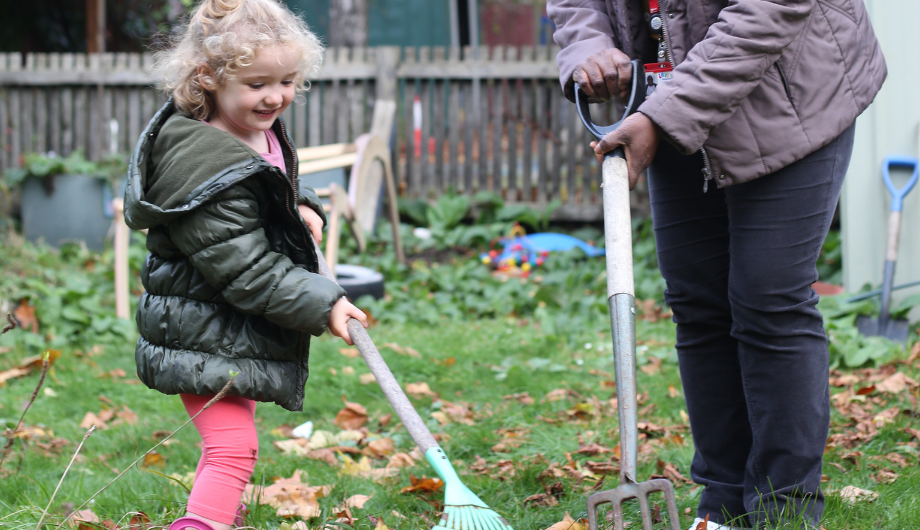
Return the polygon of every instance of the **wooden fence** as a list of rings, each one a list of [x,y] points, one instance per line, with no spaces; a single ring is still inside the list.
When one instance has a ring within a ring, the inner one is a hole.
[[[305,96],[290,106],[284,117],[297,147],[350,141],[369,128],[375,98],[394,99],[398,104],[393,151],[401,196],[434,198],[450,189],[458,193],[495,192],[511,203],[524,203],[540,208],[557,199],[563,203],[554,218],[573,220],[602,219],[599,189],[599,167],[588,146],[589,136],[579,122],[574,106],[564,98],[559,87],[554,47],[514,48],[378,48],[328,49],[321,73]],[[92,160],[107,154],[130,152],[144,127],[166,98],[152,87],[154,81],[147,70],[152,57],[145,54],[0,54],[0,169],[16,166],[22,153],[52,151],[64,155],[79,148]],[[598,108],[598,119],[612,121],[611,108]],[[420,142],[415,127],[420,124]]]

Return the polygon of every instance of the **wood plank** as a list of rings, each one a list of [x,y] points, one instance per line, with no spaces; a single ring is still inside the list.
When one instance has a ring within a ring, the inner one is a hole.
[[[521,199],[518,192],[519,186],[517,181],[518,175],[518,139],[520,87],[518,80],[503,81],[508,107],[505,120],[506,124],[507,148],[507,175],[506,196],[517,202]]]
[[[21,90],[17,88],[13,88],[9,90],[9,106],[8,108],[11,133],[9,137],[10,145],[10,160],[12,165],[17,165],[22,151],[21,137],[20,133],[21,129],[21,114],[19,110],[21,107]]]
[[[308,145],[307,136],[307,115],[308,93],[296,98],[292,104],[294,108],[293,113],[293,139],[295,147],[305,147]]]
[[[48,149],[60,155],[62,152],[62,147],[61,126],[62,122],[61,111],[61,95],[62,89],[57,87],[52,89],[48,89],[46,95],[46,99],[48,107],[48,139],[47,143]]]
[[[581,129],[580,123],[578,129],[575,128],[574,120],[577,119],[577,114],[574,110],[573,106],[567,101],[563,101],[562,106],[562,118],[565,124],[564,145],[564,151],[566,154],[566,190],[567,196],[565,200],[570,203],[577,203],[576,160],[579,152],[575,142],[577,131]]]
[[[522,136],[521,147],[522,145],[522,172],[521,185],[522,199],[527,202],[532,202],[537,198],[532,194],[533,188],[533,154],[534,144],[533,140],[534,126],[533,111],[534,81],[530,80],[522,80],[521,89],[521,103],[520,112]]]
[[[125,144],[120,151],[122,153],[128,153],[132,152],[135,144],[139,141],[141,133],[146,122],[142,116],[141,107],[141,89],[137,87],[132,87],[128,89],[128,111]],[[140,58],[139,54],[132,54],[132,57]]]
[[[127,123],[127,100],[124,87],[103,87],[103,107],[100,126],[103,133],[103,139],[100,156],[110,155],[121,151],[124,144],[123,138]],[[116,125],[111,124],[113,119]]]
[[[34,105],[33,88],[26,88],[21,91],[22,102],[22,106],[20,110],[21,120],[21,132],[22,142],[21,147],[23,153],[30,153],[35,152],[34,141],[33,143],[34,135],[33,119],[34,115]]]
[[[86,132],[88,125],[87,121],[88,93],[88,89],[84,87],[75,88],[74,97],[74,113],[73,126],[74,150],[81,150],[84,156],[88,153],[87,136]]]
[[[307,144],[310,146],[317,146],[321,144],[321,117],[322,113],[321,98],[321,86],[318,82],[313,84],[308,93],[308,118],[309,122],[308,129],[308,140]]]
[[[546,186],[547,200],[561,199],[560,194],[560,184],[562,161],[562,148],[560,134],[562,127],[560,118],[561,90],[550,90],[549,94],[550,104],[550,139],[549,146],[550,154],[548,159],[547,174],[548,176]]]
[[[322,110],[323,114],[322,118],[321,141],[322,144],[328,144],[337,142],[335,134],[335,123],[336,91],[332,83],[325,83],[323,86],[323,99]]]
[[[0,92],[0,172],[15,166],[9,156],[10,139],[8,133],[10,129],[9,118],[8,94]],[[0,55],[0,69],[5,67],[4,61],[6,57]]]
[[[434,157],[434,168],[432,181],[435,194],[440,195],[447,191],[447,183],[444,162],[445,140],[445,81],[438,79],[433,82],[434,98],[433,96],[434,103],[432,109],[433,116],[432,121],[434,129],[435,148]],[[440,50],[443,54],[443,48],[436,48],[436,51]],[[443,56],[435,59],[443,60]]]
[[[402,153],[403,169],[397,177],[400,180],[398,184],[401,196],[416,197],[417,185],[418,163],[416,156],[415,149],[413,115],[414,100],[416,93],[414,80],[401,80],[400,82],[403,86],[403,113],[404,133],[401,140],[401,150],[396,151]]]
[[[462,162],[458,171],[458,178],[462,180],[463,184],[462,186],[465,193],[470,194],[474,193],[475,166],[474,163],[474,127],[473,116],[474,112],[472,94],[472,84],[468,82],[458,81],[457,83],[460,88],[463,108],[463,121],[462,128],[464,136],[462,158]]]
[[[298,170],[301,175],[337,168],[346,167],[353,165],[357,158],[357,153],[349,153],[336,156],[303,162],[299,162]]]
[[[449,150],[447,178],[448,178],[448,185],[456,191],[468,191],[462,184],[462,169],[460,166],[460,160],[459,151],[461,147],[460,142],[460,131],[461,127],[460,118],[460,82],[447,80],[445,83],[449,91],[448,98],[448,119],[447,124],[448,140],[447,145]],[[460,49],[456,49],[458,54]]]
[[[302,148],[297,149],[297,153],[298,159],[302,162],[342,155],[343,154],[352,153],[356,152],[356,146],[352,143],[341,143]]]
[[[430,108],[430,81],[423,79],[420,80],[421,90],[420,96],[421,104],[421,144],[419,169],[420,183],[419,191],[422,198],[429,199],[429,187],[431,183],[431,173],[429,156],[430,120],[431,115]]]
[[[35,123],[33,132],[34,138],[33,149],[37,152],[44,153],[49,150],[47,142],[48,140],[47,89],[37,88],[32,88],[32,94],[35,111],[34,117]]]
[[[91,88],[88,94],[87,117],[87,142],[88,148],[84,155],[91,160],[97,160],[100,158],[102,142],[105,137],[101,127],[104,85],[99,84],[95,87]],[[101,68],[102,54],[89,54],[87,58],[87,69],[91,71],[98,72]]]
[[[501,79],[493,80],[490,88],[492,109],[491,113],[492,123],[492,170],[490,190],[501,193],[503,189],[503,168],[504,110],[503,84]]]
[[[550,107],[548,103],[548,87],[546,82],[539,80],[534,83],[535,89],[535,108],[537,127],[537,138],[536,142],[537,156],[537,176],[536,195],[535,200],[539,202],[547,202],[548,170],[548,152],[547,138],[549,129]]]
[[[360,110],[363,106],[363,94],[360,93],[360,87],[357,86],[354,79],[348,79],[346,87],[346,100],[349,132],[347,141],[354,141],[358,136],[364,132],[363,117]]]
[[[349,134],[348,123],[348,117],[349,107],[346,94],[347,80],[343,83],[341,80],[333,80],[333,90],[335,93],[335,129],[336,127],[335,141],[339,143],[353,141]]]

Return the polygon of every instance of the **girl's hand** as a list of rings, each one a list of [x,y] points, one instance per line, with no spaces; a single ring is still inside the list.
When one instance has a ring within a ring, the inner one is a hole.
[[[347,328],[347,323],[350,318],[354,318],[361,322],[364,327],[368,327],[367,317],[365,313],[356,307],[343,297],[336,302],[331,311],[329,321],[329,330],[333,335],[341,338],[349,345],[354,345]]]
[[[299,205],[298,209],[305,222],[311,231],[313,237],[317,244],[322,243],[322,235],[323,221],[317,213],[306,205]]]

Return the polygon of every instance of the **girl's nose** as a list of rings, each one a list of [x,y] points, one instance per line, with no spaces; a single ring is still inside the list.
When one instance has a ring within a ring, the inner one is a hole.
[[[281,91],[272,91],[264,97],[264,102],[266,106],[272,108],[277,107],[281,105],[283,101],[283,96]]]

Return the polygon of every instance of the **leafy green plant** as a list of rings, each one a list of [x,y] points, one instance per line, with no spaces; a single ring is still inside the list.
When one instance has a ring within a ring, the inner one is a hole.
[[[22,163],[20,167],[10,169],[4,172],[3,181],[6,186],[10,188],[20,186],[28,177],[43,178],[53,177],[59,175],[94,175],[111,182],[125,174],[127,167],[126,157],[122,155],[110,155],[97,162],[87,161],[80,150],[75,150],[66,157],[60,157],[52,152],[46,153],[29,153],[24,155]]]

